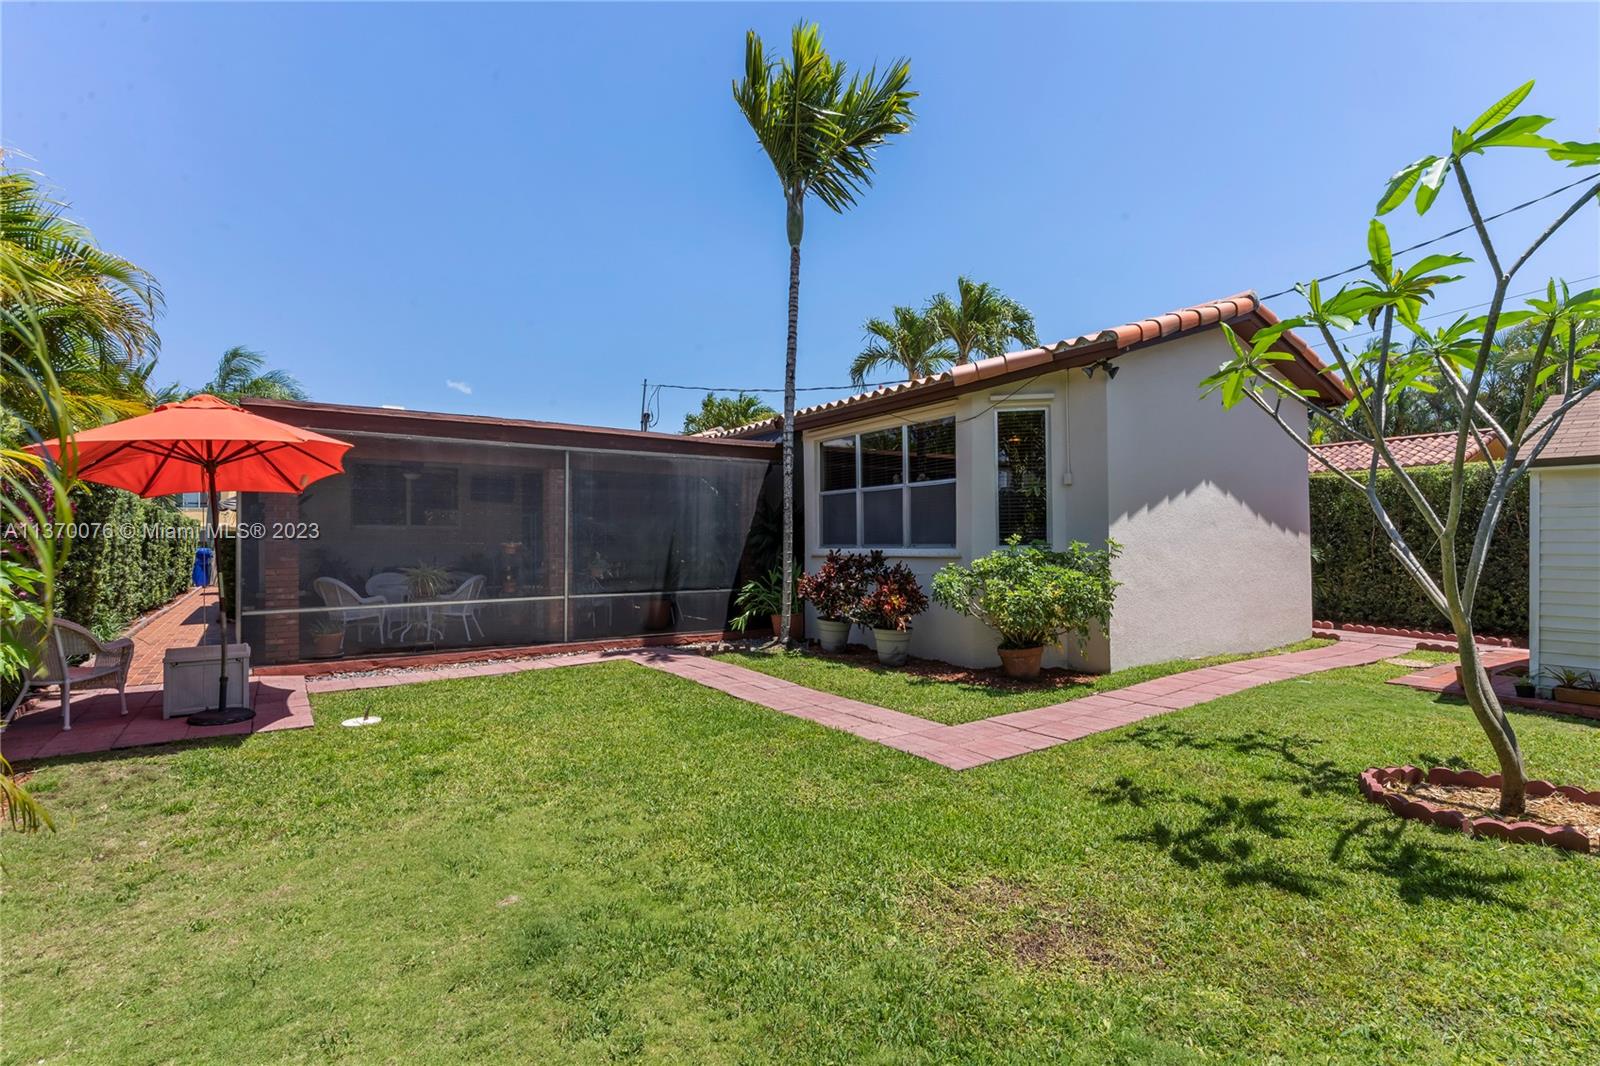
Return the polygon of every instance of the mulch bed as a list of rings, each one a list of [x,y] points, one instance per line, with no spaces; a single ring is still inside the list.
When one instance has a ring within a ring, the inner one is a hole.
[[[1399,816],[1474,835],[1519,842],[1543,843],[1573,851],[1588,853],[1600,851],[1600,792],[1538,780],[1527,782],[1525,814],[1509,820],[1498,815],[1500,775],[1438,767],[1425,772],[1409,766],[1368,769],[1359,777],[1362,794],[1372,802],[1382,804]]]
[[[1072,688],[1093,684],[1101,675],[1083,673],[1061,668],[1044,668],[1037,679],[1021,680],[1006,676],[1002,667],[982,668],[967,668],[940,661],[911,657],[902,667],[884,668],[932,681],[966,684],[1007,691],[1033,691]],[[808,655],[818,659],[839,661],[861,666],[877,666],[877,656],[872,648],[858,644],[851,644],[839,653],[823,652],[813,644],[808,649]]]

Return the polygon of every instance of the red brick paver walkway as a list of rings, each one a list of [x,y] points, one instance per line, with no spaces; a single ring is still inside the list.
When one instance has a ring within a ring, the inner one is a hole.
[[[217,597],[213,589],[192,588],[164,607],[147,616],[128,630],[127,635],[135,641],[135,656],[130,670],[129,685],[160,685],[163,681],[163,659],[165,651],[171,648],[190,647],[217,643]]]
[[[671,648],[595,653],[511,662],[471,664],[351,678],[310,678],[306,687],[311,693],[385,687],[426,681],[494,675],[607,661],[630,661],[684,678],[769,709],[822,724],[960,770],[1059,745],[1064,742],[1270,683],[1335,668],[1369,664],[1396,655],[1404,642],[1347,639],[1335,645],[1202,668],[1040,708],[1007,714],[963,725],[947,725],[816,690],[734,664]]]

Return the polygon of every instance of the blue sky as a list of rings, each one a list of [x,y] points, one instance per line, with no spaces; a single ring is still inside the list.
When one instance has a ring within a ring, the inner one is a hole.
[[[994,282],[1034,310],[1043,339],[1056,339],[1252,287],[1264,293],[1362,260],[1367,218],[1386,177],[1524,79],[1540,79],[1529,108],[1557,118],[1557,136],[1592,141],[1600,124],[1600,9],[1592,5],[709,5],[4,5],[0,140],[52,179],[103,244],[155,272],[167,294],[160,380],[202,381],[224,347],[246,343],[300,377],[316,399],[635,427],[641,381],[737,386],[781,386],[788,259],[777,182],[729,97],[748,27],[781,44],[797,17],[819,19],[831,52],[855,65],[910,56],[919,117],[913,132],[880,154],[878,185],[845,217],[811,207],[803,255],[800,385],[838,385],[861,342],[861,321],[952,286],[961,272]],[[1529,152],[1479,161],[1475,186],[1488,209],[1503,208],[1580,176]],[[1527,281],[1600,274],[1600,235],[1592,209],[1529,268]],[[1419,220],[1409,207],[1391,217],[1396,248],[1466,221],[1452,195]],[[1559,199],[1498,223],[1496,236],[1526,239]],[[676,429],[696,394],[662,392],[661,428]],[[1485,299],[1464,283],[1442,297],[1441,311]],[[1468,234],[1434,250],[1474,250]]]

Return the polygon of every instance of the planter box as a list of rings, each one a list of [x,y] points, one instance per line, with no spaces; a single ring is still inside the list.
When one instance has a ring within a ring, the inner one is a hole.
[[[1583,705],[1587,706],[1600,707],[1600,690],[1571,688],[1562,686],[1556,686],[1553,691],[1554,699],[1559,702]]]
[[[168,649],[164,656],[163,718],[171,718],[214,708],[217,700],[220,652],[213,646]],[[228,649],[228,706],[250,707],[249,665],[251,650],[249,644],[229,644]]]

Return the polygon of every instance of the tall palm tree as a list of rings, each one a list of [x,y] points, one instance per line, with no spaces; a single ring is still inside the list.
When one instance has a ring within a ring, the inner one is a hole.
[[[1033,347],[1038,344],[1033,315],[1018,302],[1006,296],[991,284],[975,282],[966,277],[958,277],[956,300],[941,292],[930,301],[927,313],[938,323],[943,336],[955,346],[954,362],[959,365],[969,362],[975,354],[986,357],[1004,355],[1014,342],[1024,347]]]
[[[12,330],[0,336],[0,354],[22,363],[47,366],[61,395],[65,412],[74,427],[95,425],[144,412],[149,407],[141,373],[147,373],[160,343],[152,322],[162,305],[162,293],[151,276],[139,267],[98,247],[84,227],[65,216],[66,206],[46,193],[35,174],[5,169],[0,172],[0,255],[7,267],[0,275],[0,315],[8,321],[28,321],[38,344],[25,348]],[[5,438],[49,420],[39,406],[38,391],[24,387],[16,375],[8,375],[0,391],[0,404],[6,412]]]
[[[225,351],[220,357],[214,377],[198,390],[234,402],[243,397],[300,400],[308,398],[307,392],[297,379],[283,369],[267,369],[265,355],[243,346],[234,346]]]
[[[951,361],[955,349],[948,345],[939,325],[931,316],[922,314],[910,307],[898,306],[893,310],[893,322],[876,317],[865,323],[866,345],[850,366],[851,383],[858,388],[864,387],[868,376],[883,368],[895,367],[909,379],[932,375],[944,369]]]
[[[734,83],[732,95],[778,175],[785,202],[787,236],[790,248],[788,319],[783,420],[783,511],[781,643],[788,644],[793,582],[793,516],[795,374],[797,346],[800,254],[806,198],[812,196],[838,214],[854,204],[856,195],[873,184],[873,151],[891,136],[908,131],[913,120],[908,61],[899,59],[880,77],[875,68],[847,78],[846,67],[826,53],[817,25],[800,23],[791,32],[792,57],[776,62],[767,59],[760,37],[753,31],[747,32],[744,80]]]

